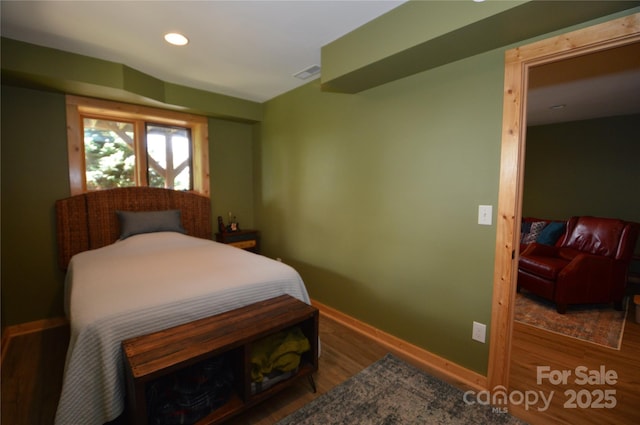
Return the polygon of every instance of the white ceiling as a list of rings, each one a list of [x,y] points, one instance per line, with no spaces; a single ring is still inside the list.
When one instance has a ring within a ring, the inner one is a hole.
[[[531,126],[555,123],[632,114],[640,114],[640,67],[638,70],[612,74],[607,74],[587,80],[579,80],[567,82],[560,85],[544,87],[529,91],[527,97],[528,106],[527,115],[527,124]]]
[[[630,44],[597,52],[584,54],[568,59],[532,68],[529,74],[529,89],[527,95],[527,125],[537,125],[640,113],[640,42]]]
[[[1,0],[1,36],[123,64],[164,81],[254,101],[263,102],[308,82],[292,77],[296,73],[313,65],[320,65],[320,48],[405,2],[405,0],[291,1],[48,1],[13,1]],[[182,32],[191,42],[185,47],[169,46],[163,39],[163,34],[174,31]]]

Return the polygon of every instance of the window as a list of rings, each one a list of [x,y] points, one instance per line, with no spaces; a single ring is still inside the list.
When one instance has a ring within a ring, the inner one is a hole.
[[[209,196],[207,117],[114,102],[71,96],[67,96],[67,114],[70,182],[72,195],[89,191],[131,186],[145,186],[169,188],[177,190],[191,190]]]
[[[87,117],[83,117],[85,185],[87,191],[133,186],[139,183],[135,177],[135,163],[134,124],[127,122],[123,122]]]
[[[178,127],[169,127],[157,125],[147,124],[146,129],[147,154],[149,186],[170,188],[180,190],[190,190],[192,185],[191,172],[191,138],[189,129]]]

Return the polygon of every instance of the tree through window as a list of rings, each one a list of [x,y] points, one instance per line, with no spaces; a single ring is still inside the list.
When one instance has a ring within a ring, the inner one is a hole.
[[[84,117],[83,121],[86,176],[86,190],[97,190],[142,185],[144,184],[136,178],[136,164],[146,164],[148,186],[182,190],[192,190],[191,167],[191,134],[189,128],[173,127],[145,123],[145,137],[139,138],[135,136],[134,123]],[[144,141],[144,146],[136,147],[136,140]],[[136,152],[142,152],[143,158],[136,159]]]
[[[69,130],[69,168],[71,192],[75,194],[91,191],[131,186],[147,186],[183,190],[191,190],[209,196],[209,185],[207,119],[201,116],[94,99],[84,98],[68,95],[67,100],[67,122]]]
[[[86,183],[86,187],[88,191],[132,186],[136,186],[135,169],[134,128],[132,123],[121,122],[90,118],[83,118]]]

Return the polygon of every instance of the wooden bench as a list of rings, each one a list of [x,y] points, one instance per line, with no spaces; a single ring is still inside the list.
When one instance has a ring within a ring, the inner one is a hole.
[[[200,362],[225,354],[230,357],[234,378],[234,388],[230,400],[197,422],[199,424],[213,424],[221,422],[264,400],[292,383],[296,378],[308,376],[313,386],[312,373],[318,369],[318,309],[287,295],[283,295],[234,310],[153,333],[123,341],[128,407],[131,424],[146,424],[148,420],[146,393],[147,384]],[[250,358],[252,344],[271,334],[298,326],[309,341],[311,349],[302,355],[300,366],[294,376],[254,395],[251,390],[251,369]]]

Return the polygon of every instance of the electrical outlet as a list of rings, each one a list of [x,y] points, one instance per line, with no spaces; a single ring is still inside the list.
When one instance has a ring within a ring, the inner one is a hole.
[[[475,321],[473,323],[472,339],[482,343],[486,343],[486,325]]]

